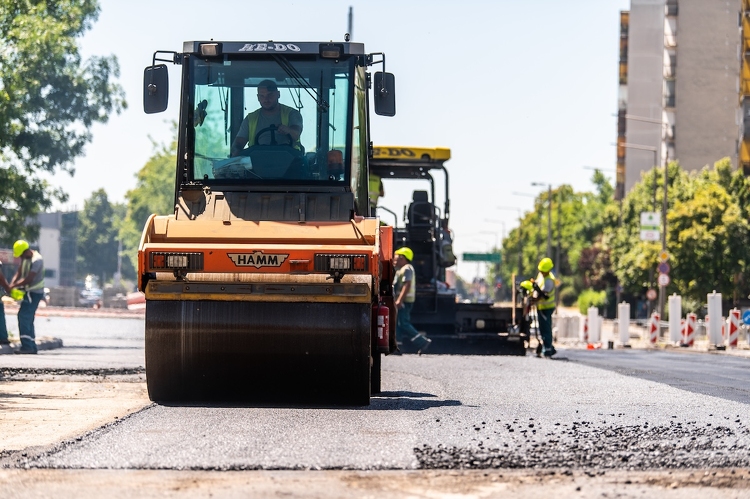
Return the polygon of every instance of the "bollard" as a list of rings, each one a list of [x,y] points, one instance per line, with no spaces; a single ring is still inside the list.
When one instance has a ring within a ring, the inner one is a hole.
[[[693,347],[696,333],[697,321],[697,314],[693,313],[688,313],[686,317],[685,324],[685,328],[683,332],[683,340],[681,346],[688,347]]]
[[[682,335],[680,324],[682,312],[681,297],[675,293],[673,295],[668,297],[668,301],[669,321],[668,325],[669,331],[669,341],[675,343],[679,343]]]
[[[627,347],[629,343],[630,309],[630,304],[626,302],[623,302],[618,305],[618,331],[620,343],[624,346]]]
[[[588,312],[588,337],[589,335],[588,343],[598,343],[600,340],[601,324],[601,320],[598,314],[598,308],[594,307],[589,307]]]
[[[728,327],[728,343],[727,343],[730,348],[737,348],[738,344],[740,324],[740,310],[735,308],[731,310],[729,315],[727,327]]]
[[[721,313],[721,293],[716,293],[715,291],[707,295],[708,312],[706,317],[707,329],[707,333],[709,341],[709,345],[713,345],[720,349],[724,348],[724,341],[722,332],[723,326],[722,328],[723,319]],[[714,320],[709,320],[709,317],[714,317]]]

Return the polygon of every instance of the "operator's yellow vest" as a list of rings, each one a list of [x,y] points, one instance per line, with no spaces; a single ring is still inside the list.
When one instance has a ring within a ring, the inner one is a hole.
[[[248,125],[249,135],[248,146],[256,145],[255,140],[259,115],[261,111],[261,107],[248,115]],[[290,114],[293,108],[279,103],[281,116],[281,124],[288,127]],[[293,144],[293,148],[299,148],[300,142],[298,141]]]
[[[550,279],[553,283],[552,290],[548,294],[547,298],[537,303],[537,309],[541,310],[555,308],[556,304],[555,295],[556,291],[555,280],[555,276],[551,271],[545,279],[544,275],[540,272],[536,279],[536,283],[539,288],[543,290],[545,286],[546,279]]]

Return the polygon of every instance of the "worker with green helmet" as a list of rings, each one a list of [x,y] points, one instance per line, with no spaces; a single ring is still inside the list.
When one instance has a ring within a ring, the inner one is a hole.
[[[4,306],[1,299],[0,302],[0,348],[4,345],[9,345],[9,340],[6,322],[5,317]],[[9,284],[4,275],[2,266],[2,262],[0,260],[0,286],[6,294],[11,295],[12,293],[12,289]]]
[[[555,277],[551,270],[554,266],[553,262],[550,258],[546,257],[539,262],[538,266],[539,274],[533,283],[535,295],[535,304],[539,321],[539,330],[542,337],[543,345],[543,353],[545,357],[551,357],[557,353],[553,345],[552,318],[556,306],[555,293],[556,289]]]
[[[414,269],[411,263],[414,257],[412,249],[406,247],[402,247],[394,251],[393,263],[396,270],[393,283],[393,289],[395,300],[394,304],[397,309],[396,334],[397,343],[402,341],[405,336],[417,349],[418,354],[424,353],[429,347],[432,341],[418,331],[411,323],[411,313],[416,297],[416,277]]]
[[[37,354],[37,348],[35,338],[34,320],[36,311],[44,295],[44,265],[42,255],[37,251],[31,249],[29,243],[24,240],[17,240],[13,247],[13,257],[22,259],[18,269],[10,284],[14,292],[26,292],[22,297],[18,315],[19,334],[22,346],[15,353],[26,354]]]

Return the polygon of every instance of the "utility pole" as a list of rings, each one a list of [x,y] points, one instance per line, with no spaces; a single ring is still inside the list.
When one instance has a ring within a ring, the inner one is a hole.
[[[552,195],[551,184],[547,184],[538,182],[532,182],[531,186],[542,186],[547,185],[548,189],[548,201],[547,233],[547,241],[546,256],[552,258],[552,248],[551,237],[552,231],[551,227],[552,219],[551,221],[552,211]]]

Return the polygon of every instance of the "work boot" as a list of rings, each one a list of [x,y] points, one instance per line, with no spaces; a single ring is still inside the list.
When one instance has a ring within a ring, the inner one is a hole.
[[[423,344],[420,348],[417,353],[420,355],[426,352],[426,351],[430,346],[432,342],[432,340],[428,338],[424,337],[423,336],[424,340]]]
[[[35,350],[25,348],[21,348],[19,349],[14,351],[15,354],[37,354],[37,351]]]

